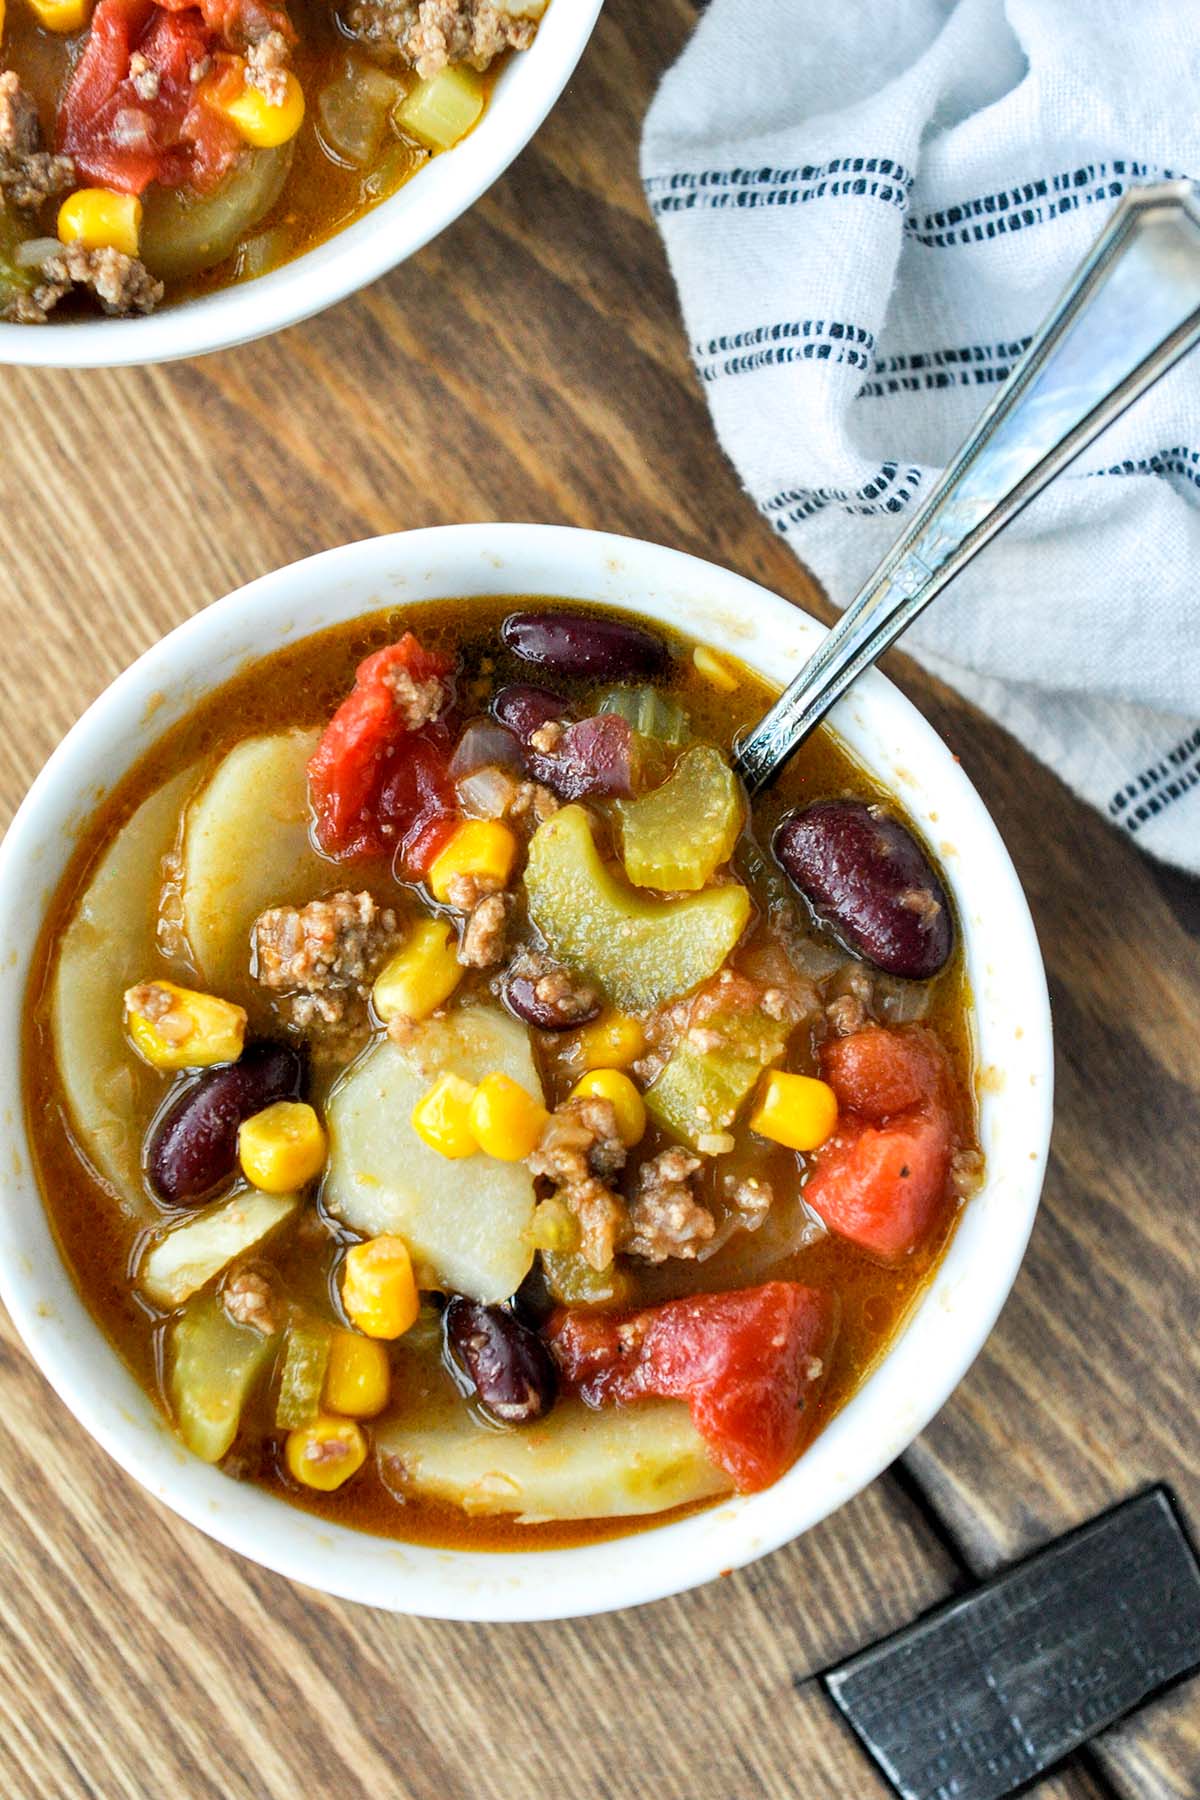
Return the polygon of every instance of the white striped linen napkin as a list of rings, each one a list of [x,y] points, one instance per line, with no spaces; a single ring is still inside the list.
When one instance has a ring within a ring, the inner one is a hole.
[[[884,9],[868,0],[714,0],[652,104],[642,145],[643,181],[679,287],[684,319],[720,440],[759,507],[840,604],[851,598],[957,446],[1088,248],[1116,199],[1133,181],[1200,171],[1200,7],[1167,0],[904,0]],[[978,559],[904,639],[919,659],[993,714],[1085,797],[1156,856],[1200,872],[1200,350],[1107,432]]]

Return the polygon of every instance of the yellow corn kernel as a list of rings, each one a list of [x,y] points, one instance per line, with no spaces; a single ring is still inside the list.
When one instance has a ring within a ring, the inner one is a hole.
[[[698,645],[693,650],[693,664],[699,675],[711,686],[723,693],[733,692],[738,687],[738,678],[729,663],[716,652],[706,646]]]
[[[280,104],[273,104],[260,89],[245,82],[245,63],[236,58],[232,64],[226,63],[204,87],[203,98],[206,105],[233,126],[245,142],[257,148],[274,148],[287,143],[297,134],[305,116],[305,99],[301,84],[290,71],[284,73],[285,92]]]
[[[322,1492],[335,1491],[360,1469],[367,1455],[366,1439],[360,1427],[351,1419],[319,1414],[309,1424],[289,1432],[285,1444],[285,1459],[290,1474],[301,1485]]]
[[[387,1352],[381,1343],[354,1332],[338,1329],[332,1335],[321,1403],[332,1413],[349,1418],[367,1418],[376,1416],[386,1406],[390,1392],[391,1370]]]
[[[615,1069],[595,1069],[584,1075],[573,1090],[571,1098],[596,1098],[608,1101],[613,1107],[621,1140],[627,1149],[639,1143],[645,1132],[647,1119],[645,1104],[641,1094],[631,1079],[622,1071]]]
[[[765,1074],[749,1122],[750,1128],[757,1133],[794,1150],[811,1151],[820,1147],[834,1131],[838,1116],[837,1098],[832,1088],[820,1079],[773,1069]]]
[[[492,1157],[505,1161],[519,1161],[531,1154],[539,1142],[549,1116],[545,1108],[514,1080],[501,1072],[495,1072],[485,1077],[478,1086],[471,1102],[469,1117],[470,1129],[480,1149]]]
[[[79,243],[86,249],[111,248],[131,257],[137,257],[142,216],[142,203],[136,196],[98,188],[84,188],[71,193],[61,204],[57,217],[57,236],[63,244]]]
[[[639,1020],[629,1015],[614,1012],[604,1015],[580,1031],[574,1057],[586,1069],[625,1068],[642,1056],[646,1048],[645,1033]]]
[[[65,34],[80,30],[87,18],[89,9],[88,0],[30,0],[31,7],[40,25],[45,29],[56,33]],[[3,12],[0,8],[0,31],[3,27]]]
[[[507,885],[515,860],[517,845],[515,834],[502,822],[491,820],[464,820],[431,865],[428,875],[428,885],[436,900],[445,903],[451,899],[451,884],[460,876],[480,876],[495,889],[502,889]]]
[[[127,1029],[137,1051],[148,1064],[167,1071],[237,1061],[243,1050],[247,1016],[243,1008],[210,995],[181,987],[169,981],[155,981],[131,987],[124,995]]]
[[[480,1149],[471,1131],[469,1120],[470,1108],[476,1091],[474,1086],[457,1075],[444,1071],[412,1110],[411,1121],[414,1131],[429,1147],[445,1157],[454,1159],[469,1157]]]
[[[419,1295],[407,1246],[399,1236],[383,1234],[352,1246],[344,1258],[341,1294],[347,1317],[360,1332],[372,1339],[393,1340],[403,1335],[416,1320],[419,1310]]]
[[[444,69],[431,79],[417,81],[392,112],[397,125],[435,152],[451,148],[474,126],[483,111],[484,91],[478,74],[461,64]]]
[[[238,1131],[238,1155],[243,1172],[252,1185],[268,1193],[289,1193],[304,1186],[319,1174],[325,1163],[327,1148],[326,1134],[315,1110],[304,1102],[278,1101],[242,1122]]]
[[[417,1022],[425,1019],[449,998],[465,972],[457,959],[457,940],[452,926],[445,920],[423,919],[417,923],[404,945],[390,958],[375,980],[372,996],[374,1007],[380,1018],[386,1022],[397,1016]]]

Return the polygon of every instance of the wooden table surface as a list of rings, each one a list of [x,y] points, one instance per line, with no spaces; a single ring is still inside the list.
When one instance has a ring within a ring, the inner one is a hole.
[[[1200,1118],[1200,888],[1147,862],[997,729],[900,659],[891,670],[961,756],[1005,835],[1032,902],[1049,972],[1058,1039],[1058,1118],[1045,1201],[1015,1294],[970,1377],[898,1466],[804,1540],[703,1591],[621,1615],[546,1626],[462,1627],[397,1618],[316,1596],[238,1559],[151,1501],[93,1447],[34,1370],[6,1321],[1,1336],[0,1790],[5,1796],[273,1800],[315,1793],[439,1800],[730,1799],[735,1794],[876,1800],[884,1786],[827,1703],[813,1673],[1151,1479],[1165,1478],[1200,1528],[1197,1141]],[[321,318],[271,340],[195,363],[129,373],[4,372],[0,805],[6,820],[47,753],[87,703],[156,636],[228,589],[295,557],[372,533],[449,521],[536,518],[644,535],[726,563],[805,605],[824,606],[790,553],[756,513],[715,444],[636,174],[638,120],[695,17],[688,0],[611,0],[576,80],[533,145],[479,206],[401,270]],[[1200,1791],[1200,1685],[1193,1680],[1108,1732],[1035,1790],[1041,1800],[1195,1800]]]

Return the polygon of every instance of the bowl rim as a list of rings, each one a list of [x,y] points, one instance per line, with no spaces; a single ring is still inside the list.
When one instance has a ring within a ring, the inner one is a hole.
[[[733,1497],[690,1517],[577,1549],[495,1552],[438,1550],[369,1536],[322,1520],[202,1464],[184,1451],[84,1308],[57,1249],[33,1174],[24,1122],[20,1027],[31,957],[48,901],[72,851],[71,837],[105,790],[177,717],[270,643],[288,642],[342,619],[439,595],[558,594],[611,604],[674,624],[782,680],[824,634],[816,620],[748,579],[674,549],[609,534],[542,524],[434,526],[344,545],[266,574],[194,615],[152,646],[94,701],[45,762],[0,845],[0,939],[10,948],[0,974],[0,1147],[7,1204],[0,1211],[0,1295],[32,1358],[86,1431],[151,1494],[224,1545],[317,1590],[403,1613],[494,1622],[583,1616],[683,1592],[801,1535],[871,1482],[931,1420],[975,1359],[1011,1290],[1036,1213],[1052,1120],[1051,1026],[1045,979],[1032,921],[1018,879],[990,816],[952,753],[907,699],[875,669],[857,683],[830,721],[856,754],[877,738],[908,812],[923,830],[954,829],[939,849],[962,924],[977,1012],[977,1054],[998,1077],[980,1088],[981,1131],[990,1162],[983,1190],[969,1202],[939,1271],[883,1360],[784,1478],[761,1494]]]
[[[36,326],[0,322],[0,365],[57,368],[101,368],[163,363],[231,348],[297,324],[364,287],[409,258],[474,205],[529,142],[565,89],[589,41],[604,0],[552,0],[531,47],[512,56],[501,72],[480,123],[457,147],[434,158],[396,193],[328,239],[266,275],[172,305],[143,318],[98,318],[64,320]]]

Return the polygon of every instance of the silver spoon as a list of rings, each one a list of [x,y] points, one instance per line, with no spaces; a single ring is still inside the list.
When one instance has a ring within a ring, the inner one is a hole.
[[[768,783],[862,671],[877,659],[969,561],[1088,444],[1200,340],[1200,187],[1182,179],[1129,190],[1021,359],[906,530],[774,707],[739,743],[733,764],[752,794]]]

